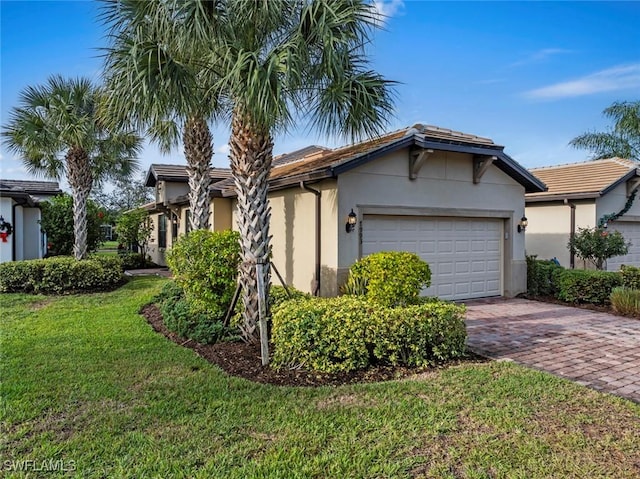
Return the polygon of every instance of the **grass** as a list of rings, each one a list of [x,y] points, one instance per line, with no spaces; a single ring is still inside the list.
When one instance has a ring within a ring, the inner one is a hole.
[[[115,292],[82,296],[53,297],[0,294],[1,367],[2,389],[0,467],[6,477],[27,477],[18,467],[31,468],[28,477],[295,478],[383,478],[425,477],[442,478],[639,477],[640,467],[640,406],[619,398],[595,392],[559,378],[507,363],[473,364],[440,369],[411,380],[334,388],[300,389],[267,386],[229,377],[201,358],[155,334],[137,312],[158,291],[165,280],[141,276]]]

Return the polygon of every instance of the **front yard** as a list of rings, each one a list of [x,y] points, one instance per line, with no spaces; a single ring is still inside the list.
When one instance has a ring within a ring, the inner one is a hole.
[[[374,384],[317,388],[292,388],[261,385],[228,376],[198,356],[153,332],[137,311],[161,289],[163,279],[142,276],[113,292],[81,296],[52,297],[0,294],[1,325],[2,437],[0,467],[6,477],[55,477],[59,475],[82,477],[364,478],[369,477],[496,478],[519,477],[638,477],[640,470],[640,406],[548,375],[507,363],[466,364],[436,370],[408,380]]]

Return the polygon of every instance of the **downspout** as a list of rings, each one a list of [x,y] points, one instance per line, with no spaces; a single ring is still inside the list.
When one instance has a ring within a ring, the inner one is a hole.
[[[570,216],[570,241],[573,241],[575,234],[575,219],[576,205],[568,201],[568,199],[564,199],[564,204],[570,207],[571,211]],[[575,250],[572,248],[570,248],[570,268],[575,270]]]
[[[15,201],[13,205],[12,206],[12,212],[11,223],[13,227],[13,231],[11,235],[12,247],[12,261],[16,261],[16,236],[17,234],[15,224],[15,212],[17,207],[22,205],[16,201]]]
[[[315,270],[316,284],[314,292],[314,296],[320,296],[321,278],[321,191],[311,188],[301,181],[300,186],[302,189],[310,192],[316,196],[316,223],[315,256]]]

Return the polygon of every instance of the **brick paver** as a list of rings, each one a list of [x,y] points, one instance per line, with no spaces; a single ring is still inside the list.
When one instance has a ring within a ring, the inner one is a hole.
[[[621,396],[640,403],[640,320],[559,305],[521,299],[492,298],[467,302],[467,317],[468,347],[478,354],[495,359],[507,359],[572,380],[589,387]]]

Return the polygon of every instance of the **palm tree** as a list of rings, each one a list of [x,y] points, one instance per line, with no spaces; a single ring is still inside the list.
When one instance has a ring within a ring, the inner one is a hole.
[[[218,32],[211,55],[211,65],[218,78],[213,90],[223,93],[228,99],[232,109],[230,157],[238,201],[238,225],[242,240],[242,261],[240,275],[245,309],[242,329],[245,340],[255,341],[259,304],[255,263],[268,263],[270,256],[268,178],[272,160],[273,136],[288,129],[302,118],[309,117],[311,126],[323,133],[341,135],[353,140],[378,133],[386,126],[388,116],[392,110],[390,83],[369,68],[369,63],[364,51],[371,32],[380,23],[369,5],[363,1],[325,0],[278,0],[262,1],[241,0],[218,3],[214,30]],[[269,285],[268,267],[265,271],[264,284]]]
[[[105,120],[110,123],[126,121],[140,131],[145,130],[164,152],[169,153],[182,139],[188,174],[191,229],[209,229],[210,205],[209,192],[210,180],[209,171],[213,154],[213,142],[209,124],[218,108],[217,97],[206,90],[211,81],[200,59],[204,46],[190,43],[186,49],[180,30],[181,20],[173,15],[179,2],[122,0],[105,2],[101,17],[110,30],[110,45],[106,50],[105,81],[107,93],[103,108]]]
[[[583,134],[573,139],[569,144],[576,148],[591,150],[594,155],[593,159],[599,159],[617,157],[640,161],[640,101],[629,101],[627,102],[616,102],[604,110],[603,114],[614,121],[613,129],[608,132],[593,132]]]
[[[241,329],[245,340],[256,343],[259,306],[257,264],[268,263],[270,256],[268,181],[272,161],[273,135],[286,131],[303,118],[309,120],[310,126],[323,133],[341,135],[353,140],[379,133],[385,127],[392,108],[390,82],[370,69],[365,50],[370,34],[380,23],[371,6],[362,0],[222,0],[212,2],[201,0],[157,0],[153,2],[122,1],[133,10],[129,17],[156,34],[161,45],[176,45],[181,52],[196,51],[198,70],[205,80],[198,85],[207,85],[206,94],[199,94],[208,103],[210,98],[217,100],[217,110],[231,119],[230,159],[237,195],[238,227],[241,234],[242,258],[240,281],[243,288],[244,320]],[[128,74],[136,79],[148,75],[132,68]],[[166,78],[180,69],[174,64],[161,78]],[[269,284],[269,269],[265,268],[263,282]],[[168,14],[157,14],[164,9]]]
[[[3,136],[9,149],[20,155],[25,166],[30,173],[56,179],[66,176],[72,191],[74,223],[74,257],[82,260],[87,254],[87,200],[94,184],[108,178],[127,177],[137,166],[136,157],[140,150],[141,139],[133,133],[119,129],[108,130],[97,118],[97,106],[100,100],[101,90],[85,78],[67,79],[60,76],[51,76],[44,86],[28,87],[21,93],[19,107],[13,108],[9,122],[4,128]]]

